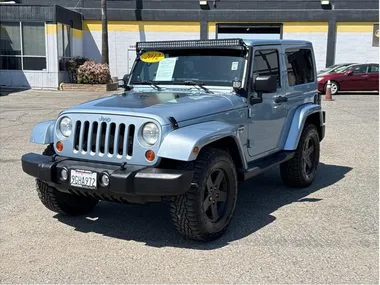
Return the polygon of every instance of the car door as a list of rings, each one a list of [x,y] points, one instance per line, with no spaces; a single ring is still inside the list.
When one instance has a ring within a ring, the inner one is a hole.
[[[287,115],[287,105],[285,97],[281,97],[285,92],[285,85],[283,79],[280,75],[280,63],[281,45],[272,45],[268,46],[261,46],[255,47],[253,51],[254,57],[251,69],[252,70],[251,79],[257,76],[274,75],[278,77],[278,87],[276,92],[262,94],[262,102],[255,104],[249,106],[248,119],[248,136],[247,151],[251,159],[256,159],[273,152],[277,152],[279,142],[285,119]],[[259,98],[257,93],[253,92],[251,95],[255,98]]]
[[[366,65],[358,65],[354,67],[350,70],[353,72],[346,75],[350,78],[344,82],[346,86],[342,86],[341,90],[350,91],[366,91],[371,90],[370,86],[369,85],[369,81],[370,77],[368,71],[369,65],[365,64]]]
[[[369,68],[369,79],[368,81],[370,88],[371,91],[377,90],[378,92],[379,88],[379,65],[377,64],[371,64]]]

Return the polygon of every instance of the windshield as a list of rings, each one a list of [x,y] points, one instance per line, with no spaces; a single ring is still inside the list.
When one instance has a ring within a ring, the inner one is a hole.
[[[352,65],[346,65],[344,66],[343,66],[339,68],[338,68],[333,72],[338,73],[342,73],[346,71],[347,69],[351,68]]]
[[[320,72],[326,72],[331,70],[339,66],[340,65],[333,65],[331,66],[330,66],[324,69],[320,70]]]
[[[242,80],[245,64],[245,60],[241,50],[228,50],[206,49],[204,50],[183,50],[157,51],[162,57],[156,57],[156,62],[146,62],[150,55],[146,56],[141,55],[132,71],[130,85],[140,84],[152,83],[161,84],[183,84],[190,81],[202,84],[221,86],[232,86],[233,80]]]

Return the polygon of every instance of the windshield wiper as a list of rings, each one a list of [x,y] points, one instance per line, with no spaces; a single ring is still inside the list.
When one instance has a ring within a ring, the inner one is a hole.
[[[207,88],[203,86],[205,84],[201,82],[190,81],[192,80],[188,81],[184,81],[183,84],[186,85],[190,85],[197,86],[204,90],[207,93],[214,93],[211,91]]]
[[[162,88],[155,83],[151,81],[147,80],[143,80],[145,81],[138,82],[138,84],[146,85],[148,84],[154,87],[158,90],[160,91]]]

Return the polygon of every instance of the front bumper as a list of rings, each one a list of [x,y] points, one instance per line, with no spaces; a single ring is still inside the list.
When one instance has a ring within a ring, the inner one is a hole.
[[[91,162],[56,156],[56,157],[41,155],[33,153],[29,153],[22,156],[22,167],[24,172],[54,187],[63,192],[73,193],[94,194],[100,197],[115,197],[113,198],[132,196],[154,196],[158,197],[167,196],[180,195],[186,192],[190,188],[193,177],[193,171],[188,171],[164,169],[142,166],[126,165],[122,167],[116,164],[108,164]],[[77,169],[94,172],[96,172],[98,180],[97,187],[93,189],[74,187],[70,185],[70,170],[77,170]],[[109,185],[106,187],[100,186],[99,179],[103,173],[107,173],[109,177]],[[59,175],[64,167],[68,170],[69,176],[67,180],[62,180]]]

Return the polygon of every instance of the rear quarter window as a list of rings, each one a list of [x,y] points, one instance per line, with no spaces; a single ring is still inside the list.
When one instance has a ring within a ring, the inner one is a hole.
[[[296,49],[287,49],[286,52],[287,65],[288,81],[289,86],[299,85],[313,82],[315,81],[314,66],[313,57],[311,49],[304,48]]]

